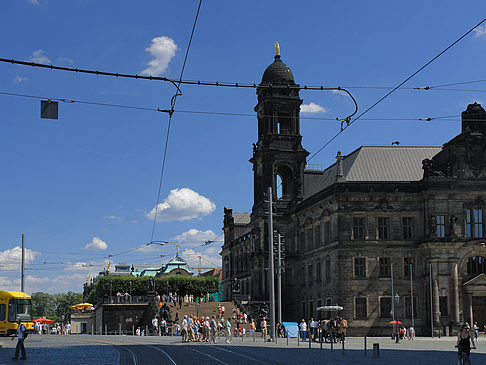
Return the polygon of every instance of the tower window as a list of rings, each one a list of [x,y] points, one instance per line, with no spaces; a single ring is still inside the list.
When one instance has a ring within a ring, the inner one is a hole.
[[[275,177],[276,197],[279,199],[292,199],[292,184],[294,180],[290,177],[292,177],[292,170],[288,166],[282,165],[277,167]]]

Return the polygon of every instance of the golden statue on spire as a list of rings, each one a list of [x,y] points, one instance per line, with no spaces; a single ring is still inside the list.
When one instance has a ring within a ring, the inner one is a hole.
[[[177,252],[176,256],[180,255],[179,254],[179,243],[177,243],[176,246],[176,252]]]
[[[276,42],[275,45],[276,51],[276,55],[279,56],[280,56],[280,47],[278,42]]]

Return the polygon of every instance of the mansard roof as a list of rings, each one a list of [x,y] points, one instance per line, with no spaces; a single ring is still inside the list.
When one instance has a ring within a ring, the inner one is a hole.
[[[442,146],[395,146],[363,145],[342,159],[344,180],[350,182],[399,182],[418,181],[423,178],[422,160],[431,158],[442,150]],[[309,197],[333,184],[337,182],[337,163],[320,172],[306,171],[305,175],[304,192],[306,198]]]
[[[244,225],[249,224],[251,220],[250,219],[250,213],[239,213],[235,212],[234,214],[233,212],[234,222],[235,224]]]

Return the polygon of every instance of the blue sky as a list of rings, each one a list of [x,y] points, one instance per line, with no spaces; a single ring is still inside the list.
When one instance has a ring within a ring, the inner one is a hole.
[[[138,268],[155,266],[175,255],[175,244],[147,248],[119,254],[150,242],[153,224],[151,213],[156,204],[168,116],[164,113],[73,103],[59,103],[59,120],[40,119],[40,100],[0,94],[0,228],[0,288],[19,288],[19,247],[21,234],[25,232],[28,251],[26,292],[80,290],[87,276],[101,271],[108,261],[132,263]],[[203,1],[183,79],[259,83],[266,67],[273,62],[274,42],[279,41],[283,60],[292,70],[298,84],[348,87],[356,99],[362,112],[389,91],[358,86],[394,87],[485,17],[485,1],[252,1],[213,1]],[[166,166],[161,191],[159,222],[155,226],[154,240],[179,241],[182,255],[195,267],[198,255],[204,256],[203,265],[219,265],[220,242],[201,247],[205,240],[220,238],[224,206],[239,212],[250,212],[252,204],[252,172],[250,162],[252,143],[256,142],[257,122],[255,117],[186,113],[196,111],[254,114],[255,90],[184,85],[177,101],[169,140]],[[178,79],[199,1],[119,1],[4,0],[0,11],[2,37],[0,57],[82,68],[133,74],[149,74]],[[403,145],[441,145],[460,132],[459,115],[469,103],[482,100],[486,87],[482,82],[448,87],[461,90],[398,90],[339,136],[310,162],[325,167],[333,163],[338,149],[346,155],[363,144],[389,144],[397,139]],[[0,63],[0,92],[101,103],[167,109],[175,89],[169,84],[157,81],[135,80],[79,74]],[[409,87],[430,86],[485,79],[486,27],[473,32],[404,86]],[[300,116],[324,119],[302,119],[303,146],[312,154],[340,129],[335,117],[344,118],[354,106],[343,94],[326,91],[300,91],[305,105],[314,104],[315,113],[304,113]],[[443,116],[457,117],[429,121],[401,120]]]

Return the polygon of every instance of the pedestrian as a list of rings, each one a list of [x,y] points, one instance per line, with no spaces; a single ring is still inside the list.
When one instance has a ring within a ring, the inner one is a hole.
[[[255,336],[255,332],[256,326],[253,319],[252,319],[249,326],[250,332],[250,337],[254,337]]]
[[[473,331],[476,342],[478,340],[479,328],[478,324],[476,323],[478,322],[474,322],[473,327]]]
[[[225,311],[225,307],[223,306],[225,305],[221,306],[221,317],[224,317]]]
[[[214,314],[210,322],[210,338],[209,342],[214,342],[212,343],[216,344],[216,335],[217,325],[218,327]]]
[[[19,355],[19,349],[22,353],[22,357],[20,358],[21,360],[26,359],[26,354],[24,346],[24,342],[25,338],[27,335],[26,330],[27,332],[26,326],[21,323],[21,319],[17,317],[17,323],[18,325],[16,334],[18,339],[17,346],[16,345],[15,356],[11,359],[17,360]],[[13,341],[14,337],[12,337]]]
[[[411,325],[409,329],[410,336],[410,340],[414,340],[415,338],[415,331],[413,327]]]
[[[65,333],[66,335],[70,335],[71,333],[71,326],[70,322],[67,322],[65,326]]]
[[[226,343],[230,343],[231,341],[231,325],[229,319],[227,319],[226,322],[225,326],[226,334]]]
[[[187,315],[184,315],[184,317],[182,321],[182,342],[188,342],[188,341],[189,331],[188,333],[189,328]]]
[[[307,325],[304,319],[301,320],[300,326],[301,340],[304,341],[306,340]]]
[[[267,324],[266,319],[267,318],[263,317],[261,322],[260,325],[262,329],[262,338],[263,336],[265,343],[267,339]]]
[[[154,332],[154,335],[157,335],[158,329],[158,320],[156,316],[152,319],[152,324]]]

